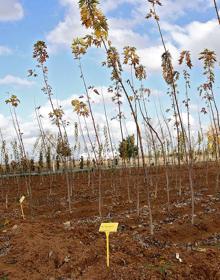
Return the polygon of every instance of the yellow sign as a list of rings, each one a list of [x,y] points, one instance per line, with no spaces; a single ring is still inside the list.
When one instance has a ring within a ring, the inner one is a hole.
[[[22,196],[19,201],[20,202],[21,212],[23,220],[25,219],[23,208],[23,203],[25,199],[25,196]]]
[[[117,232],[118,224],[119,223],[102,223],[100,227],[99,232]]]
[[[106,236],[106,243],[107,259],[107,267],[109,267],[109,236],[110,232],[117,232],[118,224],[119,223],[102,223],[99,229],[99,232],[105,232]]]
[[[22,204],[25,199],[25,196],[22,196],[19,201],[21,205],[21,202]]]

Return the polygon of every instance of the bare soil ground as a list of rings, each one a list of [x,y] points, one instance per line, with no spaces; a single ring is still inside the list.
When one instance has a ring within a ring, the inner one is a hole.
[[[49,193],[49,178],[31,177],[32,195],[32,200],[27,196],[24,206],[26,220],[22,221],[18,200],[22,193],[26,195],[25,179],[4,179],[0,188],[0,280],[50,280],[85,279],[91,280],[120,279],[128,280],[167,279],[190,279],[197,280],[220,279],[220,191],[216,186],[217,167],[211,165],[208,171],[208,183],[206,179],[206,168],[197,166],[194,170],[194,179],[196,206],[195,226],[191,225],[190,220],[191,206],[190,193],[186,170],[179,171],[182,179],[182,193],[180,197],[176,176],[178,170],[170,169],[171,197],[170,211],[167,210],[166,187],[164,170],[152,170],[151,199],[152,203],[154,228],[154,236],[149,235],[148,210],[146,199],[146,186],[135,168],[128,177],[118,171],[112,175],[110,170],[102,173],[102,182],[103,214],[101,219],[98,214],[98,174],[93,175],[93,184],[89,186],[87,173],[71,174],[70,181],[73,187],[72,206],[72,213],[68,212],[67,193],[65,179],[61,175],[53,177],[52,194]],[[110,234],[110,269],[106,268],[105,234],[99,232],[100,222],[119,222],[118,232]],[[138,218],[136,209],[137,197],[137,181],[140,188],[140,215]],[[127,188],[129,184],[132,201],[128,201]],[[158,196],[154,197],[156,182],[158,182]],[[6,209],[5,201],[6,193],[8,194],[8,208]],[[66,221],[70,221],[70,227],[63,226]],[[175,258],[178,252],[180,259]],[[113,177],[114,185],[110,184]]]

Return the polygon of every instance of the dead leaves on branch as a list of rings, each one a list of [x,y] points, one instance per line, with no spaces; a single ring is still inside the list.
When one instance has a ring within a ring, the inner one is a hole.
[[[72,45],[72,53],[74,54],[74,58],[77,59],[81,58],[84,54],[86,54],[88,48],[92,46],[93,45],[97,47],[101,47],[102,41],[101,39],[97,39],[93,34],[91,35],[86,35],[85,37],[81,38],[77,38],[73,40]]]
[[[72,52],[74,55],[75,59],[78,59],[79,58],[86,53],[88,46],[87,42],[83,39],[85,38],[77,38],[73,40],[72,47]]]
[[[205,49],[204,51],[200,53],[200,55],[199,60],[203,61],[203,66],[204,70],[203,74],[207,76],[207,85],[208,83],[211,87],[215,80],[215,73],[214,75],[215,62],[217,61],[216,54],[215,52],[208,49]]]
[[[153,5],[157,5],[162,6],[162,5],[161,1],[157,0],[149,0],[147,1]]]
[[[19,105],[20,101],[16,95],[10,95],[12,96],[8,99],[6,100],[5,101],[6,104],[10,104],[14,107],[17,107]]]
[[[124,64],[129,64],[134,66],[139,65],[140,60],[138,55],[136,53],[136,48],[134,47],[133,47],[128,46],[124,47],[124,53],[123,51],[124,57]]]
[[[29,69],[28,72],[28,77],[37,77],[37,75],[35,71],[36,70]]]
[[[67,137],[63,136],[65,137],[60,136],[58,137],[57,146],[57,154],[64,157],[68,157],[71,156],[71,149],[69,145],[69,143]]]
[[[116,48],[114,47],[110,47],[107,52],[107,62],[104,62],[103,65],[107,65],[108,68],[112,68],[111,79],[112,80],[119,81],[121,78],[122,66],[120,60],[120,56]]]
[[[179,64],[182,65],[185,59],[185,61],[187,66],[191,69],[193,66],[192,62],[191,61],[191,56],[190,51],[187,51],[185,50],[180,53]]]
[[[199,61],[200,60],[202,60],[204,62],[204,66],[207,67],[214,68],[214,65],[217,60],[216,55],[216,53],[215,52],[208,49],[205,49],[204,51],[200,53]]]
[[[60,108],[56,108],[53,110],[54,111],[49,113],[49,116],[52,120],[54,118],[60,120],[61,120],[64,114],[64,111]]]
[[[156,13],[156,12],[151,9],[150,9],[149,13],[146,15],[146,19],[150,19],[151,17],[155,19],[157,21],[161,20],[160,19],[159,17]]]
[[[89,115],[89,111],[88,106],[84,102],[77,99],[75,99],[71,101],[72,107],[73,105],[74,112],[76,112],[79,116],[88,117]]]
[[[171,55],[169,51],[167,51],[163,53],[162,58],[162,67],[163,75],[164,79],[169,85],[173,83],[174,79],[174,75],[175,75],[174,69],[172,65],[172,59]]]
[[[158,0],[148,0],[148,1],[152,6],[152,10],[151,8],[149,12],[146,16],[146,20],[147,19],[153,18],[157,21],[161,20],[160,19],[156,12],[155,7],[156,5],[161,6],[162,6],[162,3]]]
[[[49,57],[48,53],[47,52],[47,47],[45,42],[43,41],[36,41],[38,42],[34,44],[33,57],[34,59],[35,57],[40,64],[44,64],[47,60]]]
[[[94,34],[97,39],[107,39],[108,35],[108,25],[106,17],[104,15],[100,9],[98,9],[99,1],[95,0],[80,0],[79,2],[80,12],[82,24],[84,26],[88,29],[91,28],[94,30]]]
[[[133,47],[128,46],[124,47],[124,53],[123,51],[124,59],[124,64],[127,65],[129,64],[130,65],[134,68],[136,78],[139,80],[142,80],[146,78],[146,73],[145,68],[144,66],[140,64],[140,59],[136,52],[136,48],[134,47]]]
[[[203,60],[204,62],[204,64],[205,62],[207,66],[213,67],[214,63],[217,61],[216,54],[215,52],[208,49],[205,49],[204,51],[200,53],[200,55],[199,60]]]

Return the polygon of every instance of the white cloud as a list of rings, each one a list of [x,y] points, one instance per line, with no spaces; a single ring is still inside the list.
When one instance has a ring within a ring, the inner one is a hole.
[[[47,39],[49,43],[49,50],[56,51],[65,47],[70,48],[73,38],[80,37],[85,35],[89,32],[81,25],[80,16],[80,12],[78,6],[78,0],[60,0],[60,3],[67,8],[67,11],[64,20],[59,22],[55,28],[47,35]],[[134,45],[134,43],[136,47],[142,46],[146,44],[148,40],[148,35],[141,35],[133,31],[132,28],[137,24],[137,18],[130,19],[126,19],[114,18],[110,17],[108,21],[110,28],[110,39],[116,47],[121,48],[126,45]],[[109,3],[103,2],[104,10],[110,10],[117,7],[120,4],[126,2],[133,2],[128,0],[120,0],[122,1],[112,3],[108,2]]]
[[[12,53],[12,50],[9,48],[5,46],[0,46],[0,55],[8,55]]]
[[[6,129],[9,127],[9,119],[3,115],[1,113],[0,115],[0,128],[5,130]]]
[[[175,20],[184,16],[189,12],[192,11],[202,12],[207,11],[208,8],[212,7],[210,3],[210,0],[209,1],[199,0],[188,1],[182,0],[165,0],[167,1],[162,1],[163,6],[157,8],[157,12],[161,20],[164,20],[174,22]],[[151,7],[149,3],[147,1],[143,0],[135,0],[134,3],[136,3],[136,7],[134,11],[134,15],[135,13],[137,17],[144,19],[144,18],[148,12],[150,7]]]
[[[108,1],[101,1],[101,5],[105,13],[115,10],[120,6],[127,3],[133,6],[133,9],[129,18],[112,16],[108,17],[110,41],[121,51],[124,46],[128,45],[137,47],[142,63],[146,66],[149,71],[156,71],[161,69],[161,56],[163,52],[163,47],[157,41],[158,36],[154,36],[153,40],[150,41],[147,33],[143,34],[138,33],[135,29],[141,23],[146,22],[145,16],[149,8],[149,3],[147,4],[145,0],[114,0]],[[207,34],[202,28],[213,29],[205,24],[217,26],[216,20],[210,23],[205,23],[202,27],[193,23],[183,27],[168,23],[174,19],[182,16],[188,11],[194,9],[199,10],[201,7],[202,0],[197,0],[189,2],[189,3],[183,0],[168,0],[158,12],[161,16],[162,22],[161,20],[162,27],[165,32],[166,45],[173,57],[174,65],[176,65],[180,50],[183,48],[191,47],[195,50],[199,48],[200,40],[196,40],[196,37],[203,36],[202,42],[206,38]],[[77,0],[60,0],[61,4],[66,7],[67,11],[64,20],[58,23],[58,25],[49,33],[47,37],[50,49],[57,50],[63,47],[70,47],[73,38],[83,36],[87,32],[82,26],[80,22],[80,15]],[[217,38],[213,34],[207,33],[216,40],[209,40],[209,45],[216,44],[218,47]],[[210,2],[208,2],[202,6],[202,9],[210,6]],[[197,27],[201,27],[201,32],[197,32]]]
[[[164,95],[165,94],[161,91],[157,89],[151,89],[150,92],[150,96],[156,97],[160,97]]]
[[[39,130],[34,112],[31,116],[28,116],[24,119],[18,117],[23,138],[26,150],[32,157],[33,146],[39,134]],[[118,112],[116,105],[110,104],[110,97],[105,95],[105,92],[107,95],[107,89],[103,87],[96,87],[99,91],[103,90],[103,94],[106,98],[107,110],[110,128],[113,143],[117,148],[119,140],[121,142],[121,137],[119,121],[115,119],[111,120],[111,118],[116,116]],[[73,111],[71,104],[71,100],[79,96],[75,94],[68,98],[61,100],[53,100],[55,105],[60,104],[65,112],[64,119],[70,122],[70,124],[67,128],[67,132],[69,137],[70,143],[73,148],[74,144],[74,123],[78,121],[78,117]],[[101,143],[104,143],[105,139],[103,132],[103,129],[106,124],[102,106],[100,106],[100,97],[94,94],[91,100],[95,99],[95,103],[92,104],[96,125],[100,126],[99,127]],[[4,138],[7,142],[8,148],[10,148],[10,142],[16,137],[10,116],[6,117],[0,114],[0,127],[3,133]],[[40,112],[43,117],[42,122],[44,130],[57,136],[57,129],[55,125],[51,124],[51,120],[49,119],[48,114],[51,110],[49,102],[40,107]],[[127,111],[123,102],[122,111],[126,114],[126,121],[122,120],[124,136],[133,134],[136,130],[135,124],[129,111]],[[196,133],[198,126],[198,121],[194,114],[189,116],[192,130],[192,134]],[[93,125],[91,117],[87,117],[87,124],[90,136],[95,143],[95,137]],[[81,118],[81,123],[84,134],[85,137],[90,150],[91,150],[90,144],[87,135],[83,118]],[[187,125],[187,115],[184,111],[181,115],[185,126]],[[152,118],[152,122],[155,128],[159,131],[158,122],[156,118]],[[81,138],[81,153],[83,153],[83,142]],[[170,124],[173,128],[174,119],[171,115],[172,123]],[[161,93],[157,92],[153,92],[156,96]],[[175,134],[172,127],[171,131]],[[143,137],[145,138],[143,129]],[[37,156],[36,151],[34,156]]]
[[[40,134],[36,119],[34,111],[31,115],[26,117],[25,119],[18,116],[18,118],[26,150],[32,157],[33,146],[37,138]],[[106,107],[109,119],[109,124],[111,128],[111,133],[114,144],[118,145],[118,141],[121,139],[119,123],[117,120],[111,120],[112,117],[117,115],[118,112],[116,106],[111,102],[111,98],[112,94],[108,93],[107,88],[98,86],[96,88],[100,93],[103,92],[104,100],[105,98]],[[78,117],[73,111],[71,104],[71,100],[80,96],[74,93],[72,96],[65,99],[56,100],[55,98],[53,101],[56,106],[61,105],[65,113],[64,119],[70,122],[70,125],[67,127],[67,131],[71,145],[74,146],[74,139],[73,135],[74,129],[74,123],[78,121]],[[90,93],[93,111],[96,124],[99,126],[100,136],[101,141],[104,143],[105,139],[103,129],[106,124],[105,118],[104,111],[101,100],[101,95],[98,95],[90,91]],[[6,117],[0,113],[0,129],[2,130],[4,139],[8,142],[8,148],[10,148],[10,143],[16,136],[12,123],[11,117]],[[56,126],[52,124],[49,118],[48,114],[51,110],[51,106],[48,100],[40,109],[40,113],[42,116],[42,122],[44,130],[57,135],[58,130]],[[123,123],[124,134],[127,127],[128,133],[132,134],[135,130],[135,125],[132,120],[130,113],[126,113],[126,129]],[[87,117],[87,122],[89,133],[92,140],[95,141],[95,135],[92,121],[91,117]],[[83,118],[81,118],[81,122],[85,137],[88,145],[91,149],[87,136],[85,125]],[[83,142],[81,142],[81,152],[83,152]]]
[[[26,79],[18,77],[11,75],[6,75],[5,77],[0,79],[0,85],[5,85],[20,86],[24,86],[29,87],[35,84],[33,81],[30,81]]]
[[[213,50],[217,53],[220,58],[220,30],[219,25],[216,19],[208,21],[203,23],[203,22],[194,21],[187,25],[181,28],[175,28],[175,27],[170,29],[170,35],[173,41],[178,47],[180,49],[186,49],[191,51],[195,58],[198,58],[199,53],[206,48]]]
[[[213,8],[212,0],[205,1],[203,0],[195,0],[191,1],[179,0],[167,0],[162,2],[163,6],[158,8],[158,13],[161,19],[165,20],[164,19],[173,21],[180,17],[184,16],[187,12],[191,10],[200,12],[200,13],[207,10],[207,8]],[[105,0],[101,1],[101,6],[105,13],[116,10],[123,4],[128,4],[132,5],[132,13],[135,17],[139,19],[139,24],[141,21],[145,21],[145,17],[151,5],[145,0]]]
[[[177,66],[180,53],[183,50],[187,50],[191,51],[193,64],[198,64],[198,57],[200,52],[207,48],[216,52],[219,60],[220,58],[220,30],[219,25],[216,19],[205,22],[194,21],[184,26],[177,25],[166,22],[161,22],[162,30],[164,30],[166,45],[172,56],[173,60],[173,65]],[[162,45],[155,45],[151,47],[139,49],[138,52],[141,58],[142,63],[150,70],[159,70],[161,67],[161,56],[164,50]]]
[[[22,19],[24,15],[24,11],[21,2],[17,0],[0,0],[0,21],[13,21]]]
[[[112,40],[113,45],[119,49],[123,48],[125,46],[134,46],[137,48],[144,47],[142,46],[147,45],[148,41],[148,37],[147,36],[143,36],[137,33],[136,33],[130,29],[122,28],[110,28],[110,32],[109,33],[111,42]]]
[[[146,67],[147,71],[150,70],[156,71],[160,69],[161,69],[161,56],[164,52],[164,49],[162,45],[157,45],[151,47],[138,50],[138,53],[141,59],[141,61]],[[173,59],[173,65],[176,65],[177,63],[179,51],[178,50],[175,46],[169,43],[167,45],[167,49],[169,49]]]
[[[181,114],[182,120],[184,125],[187,126],[188,124],[188,117],[187,112],[186,114],[185,112]],[[191,127],[195,128],[195,124],[196,122],[194,117],[190,114],[189,116],[189,120]]]
[[[198,105],[200,105],[198,101],[197,105],[196,103],[190,103],[190,108],[191,112],[197,113],[202,109],[199,107],[202,107]]]
[[[98,105],[103,104],[102,96],[103,94],[104,101],[106,105],[112,104],[112,98],[114,97],[115,93],[113,92],[109,92],[107,87],[103,87],[99,86],[94,88],[99,92],[99,95],[95,94],[93,90],[90,90],[89,93],[90,97],[93,102],[94,103]],[[123,96],[119,99],[122,101],[122,104],[125,100],[124,95],[121,95]]]
[[[101,7],[102,7],[104,12],[106,13],[112,11],[113,11],[119,7],[121,5],[126,3],[130,3],[134,5],[139,2],[141,1],[137,0],[106,0],[104,1],[100,1],[101,3]]]
[[[60,49],[61,48],[66,47],[70,48],[73,38],[79,37],[85,35],[86,33],[85,29],[82,26],[80,20],[80,15],[78,5],[78,0],[60,0],[60,2],[63,6],[67,8],[67,12],[63,21],[60,21],[56,27],[47,35],[47,39],[49,43],[49,49],[52,51],[56,51]]]

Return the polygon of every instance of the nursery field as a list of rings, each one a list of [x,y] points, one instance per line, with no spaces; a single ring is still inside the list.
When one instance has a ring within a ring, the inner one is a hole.
[[[1,100],[0,105],[0,280],[161,280],[220,280],[220,99],[219,95],[220,27],[219,0],[205,1],[119,0],[72,0],[44,1],[0,0],[0,35],[4,39],[0,46],[0,57],[2,64],[0,75]]]
[[[86,279],[90,280],[119,279],[131,280],[164,279],[220,279],[220,191],[217,187],[216,180],[218,168],[214,163],[206,166],[198,165],[193,167],[193,176],[195,192],[195,223],[191,225],[191,199],[187,171],[183,165],[180,169],[169,166],[170,192],[170,206],[168,212],[166,193],[166,179],[163,167],[158,170],[154,167],[150,167],[148,171],[151,181],[143,183],[143,170],[134,168],[128,169],[102,171],[101,191],[102,195],[102,218],[99,214],[99,202],[98,171],[90,172],[90,179],[86,172],[70,173],[72,211],[69,213],[65,179],[64,175],[53,175],[52,184],[46,176],[31,176],[32,195],[28,197],[25,185],[25,178],[16,178],[2,179],[0,193],[0,280],[49,280]],[[110,234],[110,268],[106,268],[106,253],[105,234],[99,232],[99,227],[102,222],[119,222],[118,232]],[[146,184],[150,184],[150,196],[154,229],[154,234],[150,236],[149,225]],[[22,219],[19,201],[20,196],[25,194],[26,198],[23,204],[25,219]],[[137,193],[140,199],[139,216],[137,210]],[[181,174],[181,190],[179,180]],[[154,190],[157,185],[157,194]]]

